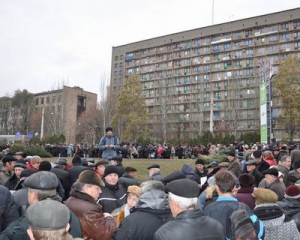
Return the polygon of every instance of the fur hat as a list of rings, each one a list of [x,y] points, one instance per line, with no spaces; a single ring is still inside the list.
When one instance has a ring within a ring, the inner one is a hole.
[[[278,195],[274,192],[271,190],[263,188],[257,188],[253,191],[252,195],[255,199],[256,206],[257,205],[267,203],[276,203],[278,200]]]
[[[290,185],[292,186],[288,186],[285,191],[285,198],[298,199],[296,200],[300,201],[300,189],[299,187],[295,185]]]
[[[254,177],[251,175],[246,173],[239,176],[239,178],[240,186],[243,187],[252,187],[254,185],[255,181]]]
[[[118,175],[119,175],[119,172],[117,167],[113,165],[110,165],[106,167],[104,173],[104,177],[105,177],[110,174],[114,173]]]
[[[81,183],[95,185],[100,187],[104,187],[104,184],[102,180],[98,177],[94,171],[90,170],[85,170],[81,172],[77,180],[77,182],[79,182]]]
[[[279,172],[278,169],[274,168],[270,168],[262,172],[264,175],[269,174],[270,175],[274,175],[272,176],[278,177],[279,176]]]
[[[129,186],[127,190],[127,193],[130,193],[138,197],[140,197],[141,193],[141,188],[137,186]]]

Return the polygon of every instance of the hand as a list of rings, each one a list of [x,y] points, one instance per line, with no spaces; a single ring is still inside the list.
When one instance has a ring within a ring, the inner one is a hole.
[[[111,145],[108,147],[113,148],[114,148],[114,145]]]
[[[109,146],[110,145],[105,145],[105,148],[108,148]]]
[[[106,213],[103,213],[103,214],[105,218],[110,217],[112,217],[112,215],[108,213],[104,212]]]

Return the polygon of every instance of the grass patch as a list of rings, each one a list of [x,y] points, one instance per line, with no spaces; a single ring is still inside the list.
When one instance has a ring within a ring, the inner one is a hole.
[[[129,166],[133,167],[137,169],[137,179],[140,183],[146,180],[148,180],[149,176],[148,175],[148,171],[147,167],[155,163],[155,164],[159,164],[161,169],[161,174],[165,176],[175,171],[181,171],[182,166],[186,163],[194,167],[195,160],[193,159],[123,159],[123,163],[124,167]],[[47,160],[52,162],[56,162],[58,158],[43,158],[43,160]],[[67,158],[70,163],[72,158]],[[95,162],[99,161],[95,158]]]

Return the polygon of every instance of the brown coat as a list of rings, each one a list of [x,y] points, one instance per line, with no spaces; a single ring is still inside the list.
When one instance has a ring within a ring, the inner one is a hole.
[[[71,196],[65,203],[66,206],[70,208],[70,209],[78,218],[80,222],[84,238],[90,240],[110,240],[113,233],[116,229],[116,225],[114,219],[111,217],[104,217],[104,215],[101,206],[96,203],[90,196],[84,193],[74,190],[76,191],[71,192]]]
[[[239,160],[236,158],[231,162],[229,162],[229,165],[227,169],[231,171],[237,178],[240,176],[241,172],[241,168]]]

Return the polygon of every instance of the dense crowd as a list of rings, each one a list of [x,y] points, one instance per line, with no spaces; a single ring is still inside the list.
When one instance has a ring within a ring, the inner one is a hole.
[[[66,158],[61,157],[54,163],[42,159],[38,156],[25,156],[23,152],[1,154],[0,191],[0,240],[16,239],[29,240],[54,239],[135,240],[230,239],[262,239],[271,240],[300,239],[300,151],[296,146],[292,148],[281,144],[263,145],[257,144],[247,145],[243,143],[227,146],[215,145],[191,147],[189,153],[195,157],[194,165],[184,164],[181,168],[165,176],[161,174],[160,160],[153,160],[153,164],[148,166],[149,180],[139,183],[136,178],[138,171],[134,166],[123,166],[122,147],[111,128],[106,128],[107,134],[101,138],[98,148],[102,158],[96,161],[76,153],[71,153],[72,162],[68,162]],[[178,150],[171,146],[157,144],[153,158],[164,158],[163,152],[170,151],[170,158],[179,158]],[[216,152],[225,154],[226,160],[210,159],[206,155],[213,157]]]

